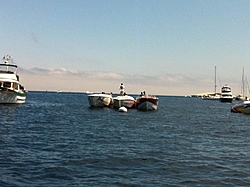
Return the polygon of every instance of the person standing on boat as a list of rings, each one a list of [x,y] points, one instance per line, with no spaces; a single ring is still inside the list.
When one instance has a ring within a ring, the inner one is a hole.
[[[124,94],[125,87],[123,83],[122,82],[119,89],[120,91],[120,96],[123,96]]]

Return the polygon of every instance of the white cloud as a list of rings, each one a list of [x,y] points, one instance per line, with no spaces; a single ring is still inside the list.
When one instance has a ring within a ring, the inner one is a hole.
[[[24,84],[28,90],[50,90],[75,91],[83,92],[86,91],[90,91],[99,92],[104,91],[109,92],[118,93],[120,83],[122,82],[125,84],[127,93],[139,93],[143,90],[145,90],[149,93],[157,95],[157,94],[170,95],[187,95],[197,93],[206,92],[210,92],[214,91],[214,83],[212,79],[196,78],[191,78],[186,76],[173,74],[168,74],[159,76],[143,75],[135,74],[137,75],[122,74],[111,72],[94,71],[92,72],[76,70],[77,69],[55,68],[47,69],[45,68],[35,67],[29,70],[24,69],[20,69],[19,73],[22,84]],[[220,91],[218,87],[218,91]]]

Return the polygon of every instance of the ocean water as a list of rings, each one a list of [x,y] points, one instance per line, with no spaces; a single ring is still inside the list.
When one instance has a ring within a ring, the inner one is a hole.
[[[194,98],[159,96],[159,106],[157,112],[140,112],[131,108],[126,114],[110,108],[94,109],[89,107],[86,95],[81,93],[69,93],[29,92],[26,103],[22,105],[0,105],[1,116],[0,121],[0,186],[22,186],[29,187],[44,186],[48,187],[63,186],[100,186],[115,187],[174,186],[250,186],[250,124],[248,115],[231,113],[229,108],[234,104],[222,103]]]

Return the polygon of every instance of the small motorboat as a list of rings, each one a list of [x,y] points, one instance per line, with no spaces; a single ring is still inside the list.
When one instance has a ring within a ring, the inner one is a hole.
[[[4,63],[2,64],[0,64],[0,103],[13,104],[20,104],[25,103],[27,94],[27,92],[23,85],[20,84],[19,79],[19,75],[17,75],[17,65],[9,62],[13,62],[13,60],[11,56],[9,55],[5,56],[3,58]]]
[[[96,93],[94,94],[90,94],[88,95],[88,99],[90,107],[106,107],[110,106],[111,103],[112,105],[112,94],[100,93]]]
[[[250,101],[244,101],[231,107],[231,112],[237,113],[250,114]]]
[[[240,101],[244,101],[245,99],[245,97],[241,94],[240,94],[236,96],[235,99],[236,100]]]
[[[231,87],[227,86],[229,85],[224,85],[221,89],[221,94],[220,101],[223,102],[230,102],[230,104],[233,100],[233,96],[231,91]]]
[[[145,111],[153,111],[157,110],[158,106],[158,98],[154,96],[150,95],[141,95],[136,98],[135,107],[138,109],[136,110]]]
[[[125,107],[129,109],[134,107],[135,103],[135,99],[131,96],[127,95],[123,95],[121,96],[117,96],[113,98],[113,107],[119,109],[121,107]]]

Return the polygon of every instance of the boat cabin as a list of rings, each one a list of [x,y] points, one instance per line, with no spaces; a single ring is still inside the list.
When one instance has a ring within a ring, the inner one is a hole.
[[[231,88],[228,86],[223,86],[221,90],[222,93],[227,93],[231,92]]]
[[[5,82],[0,82],[0,89],[8,89],[17,91],[21,91],[25,92],[25,90],[23,86],[18,83],[14,82],[13,82],[3,81]]]
[[[17,65],[5,63],[6,64],[0,64],[0,73],[3,72],[1,73],[5,72],[4,73],[16,74],[17,72]]]

